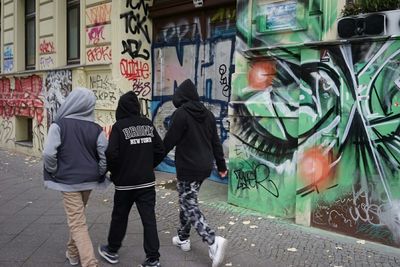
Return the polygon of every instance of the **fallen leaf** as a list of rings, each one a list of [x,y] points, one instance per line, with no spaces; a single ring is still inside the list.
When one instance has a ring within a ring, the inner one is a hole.
[[[298,250],[295,248],[287,248],[287,251],[295,252]]]
[[[243,221],[242,223],[245,225],[247,225],[251,223],[251,221]]]
[[[365,244],[366,243],[365,240],[358,240],[357,243],[360,244]]]
[[[236,223],[231,221],[230,220],[229,225],[234,225]]]
[[[252,229],[255,229],[259,227],[256,225],[250,225],[251,230]]]

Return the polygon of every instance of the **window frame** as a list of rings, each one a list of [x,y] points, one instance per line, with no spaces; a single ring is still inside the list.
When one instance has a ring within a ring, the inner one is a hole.
[[[25,69],[28,70],[35,69],[36,65],[36,0],[25,0],[24,22],[25,28],[25,56]],[[33,57],[33,64],[29,64],[28,61],[28,31],[27,27],[28,23],[33,21],[34,28],[34,32],[33,37],[34,35],[33,42],[33,52],[34,50]],[[34,7],[32,12],[28,13],[27,5],[28,1],[33,1],[34,3],[33,7]]]
[[[80,41],[81,43],[81,38],[80,33],[81,35],[80,20],[80,0],[67,0],[67,12],[66,16],[67,16],[66,20],[67,24],[66,28],[67,36],[66,45],[67,43],[67,49],[66,53],[67,61],[67,65],[78,64],[80,64],[80,60],[81,46]],[[77,17],[78,23],[77,44],[77,54],[78,56],[74,58],[71,58],[69,52],[69,47],[71,38],[69,29],[70,25],[69,20],[69,12],[77,7],[78,12]]]

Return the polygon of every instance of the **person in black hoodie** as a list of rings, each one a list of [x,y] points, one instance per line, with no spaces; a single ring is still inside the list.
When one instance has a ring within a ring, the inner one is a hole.
[[[121,246],[126,232],[129,214],[133,204],[136,203],[142,222],[144,230],[144,250],[146,254],[146,260],[142,263],[142,267],[161,266],[159,262],[159,240],[157,230],[155,212],[155,180],[154,169],[162,160],[164,156],[164,149],[162,141],[158,133],[149,119],[140,115],[140,105],[137,97],[133,91],[131,91],[121,96],[119,100],[116,112],[116,122],[113,126],[109,139],[109,145],[106,151],[107,166],[111,174],[111,180],[115,186],[114,202],[112,214],[112,218],[108,238],[108,245],[99,245],[98,250],[100,255],[111,264],[119,263],[119,257],[117,253]]]
[[[210,176],[213,166],[214,158],[221,178],[227,175],[227,170],[222,147],[217,131],[215,116],[201,103],[195,86],[191,80],[187,79],[177,88],[173,96],[173,104],[177,109],[172,116],[169,128],[163,141],[167,153],[176,146],[175,157],[175,161],[177,176],[177,187],[179,195],[180,211],[179,217],[180,221],[180,225],[177,236],[173,237],[172,243],[180,248],[184,251],[190,251],[190,240],[189,240],[191,225],[196,229],[198,233],[209,246],[209,253],[213,267],[219,266],[222,263],[227,245],[227,240],[221,236],[216,236],[214,231],[210,228],[198,206],[198,192],[203,181]]]

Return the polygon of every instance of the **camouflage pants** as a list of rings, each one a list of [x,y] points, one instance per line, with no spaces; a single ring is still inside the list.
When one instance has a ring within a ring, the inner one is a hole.
[[[179,194],[180,214],[179,213],[180,221],[180,227],[178,230],[178,235],[181,240],[187,240],[190,235],[191,226],[193,226],[202,238],[203,242],[205,242],[209,245],[213,244],[215,239],[215,232],[208,225],[204,216],[200,210],[198,204],[198,195],[200,188],[202,182],[192,181],[194,182],[184,181],[177,181],[177,189]]]

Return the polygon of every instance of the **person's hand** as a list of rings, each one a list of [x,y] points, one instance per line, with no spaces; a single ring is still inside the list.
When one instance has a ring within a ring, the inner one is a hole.
[[[222,179],[226,178],[228,171],[226,170],[224,171],[219,171],[219,174]]]

